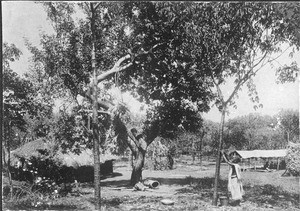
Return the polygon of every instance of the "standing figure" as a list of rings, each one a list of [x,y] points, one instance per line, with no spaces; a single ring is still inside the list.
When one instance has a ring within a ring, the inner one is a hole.
[[[224,158],[224,159],[230,166],[230,168],[228,178],[228,189],[231,194],[231,197],[233,201],[232,205],[239,205],[242,198],[244,194],[244,192],[241,179],[242,179],[241,174],[241,169],[238,163],[240,162],[240,158],[236,156],[234,156],[229,162],[229,160],[224,152],[222,150],[222,154]]]

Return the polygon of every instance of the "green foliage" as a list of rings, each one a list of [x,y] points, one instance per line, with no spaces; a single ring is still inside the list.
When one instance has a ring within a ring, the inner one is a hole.
[[[130,90],[142,100],[149,103],[149,100],[158,100],[162,102],[156,109],[160,111],[149,121],[156,121],[161,118],[160,124],[161,132],[166,132],[165,136],[171,135],[182,120],[186,129],[194,129],[198,127],[197,115],[198,111],[208,110],[209,95],[199,78],[195,79],[192,75],[188,73],[189,69],[181,65],[177,68],[174,62],[181,63],[188,59],[187,55],[183,58],[178,51],[183,38],[183,29],[179,20],[172,18],[174,11],[170,11],[164,4],[142,3],[100,3],[95,16],[96,28],[101,30],[96,30],[96,56],[97,68],[104,71],[112,67],[117,59],[129,53],[132,57],[133,65],[128,71],[119,73],[119,81],[122,90]],[[58,77],[64,87],[68,88],[74,96],[87,89],[90,80],[91,72],[90,54],[91,42],[89,20],[81,19],[78,25],[73,25],[72,14],[74,9],[62,10],[66,7],[73,8],[73,5],[45,3],[45,7],[51,20],[57,25],[57,37],[44,35],[42,39],[43,51],[35,50],[45,69],[45,73],[54,78]],[[99,96],[99,100],[112,100],[107,97],[106,90],[113,85],[114,79],[110,76],[107,81],[103,82],[103,87]],[[86,15],[91,14],[87,4],[80,4],[79,7],[83,9]],[[70,27],[61,27],[68,19]],[[144,54],[151,49],[153,47],[152,54]],[[170,48],[170,52],[165,52],[166,48]],[[133,82],[140,81],[139,85]],[[183,81],[177,81],[179,77]],[[153,10],[153,14],[148,12]],[[63,21],[61,17],[66,17]]]
[[[248,149],[246,150],[255,149],[274,149],[271,143],[273,137],[274,131],[271,125],[276,124],[276,119],[269,116],[263,116],[256,114],[248,114],[250,115],[238,117],[228,121],[225,126],[226,128],[224,133],[225,135],[225,143],[228,148],[231,145],[238,149]]]
[[[289,23],[286,30],[282,30],[281,22],[286,19],[270,4],[246,3],[195,3],[159,2],[102,3],[96,4],[80,3],[79,5],[85,16],[76,25],[72,19],[73,7],[66,4],[48,4],[47,11],[51,13],[50,18],[56,25],[56,36],[42,36],[43,51],[39,54],[44,56],[43,64],[49,76],[56,75],[73,96],[80,94],[88,98],[92,94],[90,81],[92,70],[91,64],[96,64],[97,74],[120,68],[117,74],[108,74],[101,83],[97,99],[112,102],[106,91],[114,83],[120,83],[121,90],[130,90],[136,97],[151,106],[143,130],[143,134],[147,143],[151,143],[158,135],[165,137],[173,137],[179,125],[185,129],[194,131],[201,126],[201,117],[198,113],[208,111],[210,102],[214,100],[219,109],[225,114],[227,106],[234,106],[238,91],[246,82],[249,89],[249,94],[256,106],[260,106],[255,86],[250,79],[266,64],[273,62],[277,58],[270,58],[275,53],[280,53],[279,44],[290,42],[295,47],[295,29]],[[224,99],[219,86],[226,82],[228,78],[235,80],[235,87],[228,99]],[[294,76],[299,70],[295,65],[290,70]],[[91,52],[95,53],[96,59],[91,62]],[[123,57],[123,66],[116,61]],[[97,8],[96,12],[90,11],[93,7]]]
[[[32,81],[26,78],[21,77],[15,72],[10,68],[10,63],[16,60],[20,57],[21,53],[14,44],[10,45],[4,42],[3,49],[3,92],[4,100],[3,111],[4,131],[3,135],[5,140],[10,139],[10,144],[14,149],[27,139],[37,133],[38,127],[42,129],[43,125],[36,125],[34,128],[29,119],[32,118],[39,118],[42,116],[49,118],[52,111],[51,103],[50,105],[46,103],[46,99],[42,99],[36,92],[36,88],[32,79]]]
[[[177,155],[182,154],[193,154],[197,149],[198,153],[200,150],[202,155],[210,155],[215,152],[217,148],[217,144],[219,136],[218,125],[218,124],[209,120],[203,120],[201,127],[196,132],[182,131],[178,131],[176,134],[175,138],[171,139],[173,143],[168,145],[170,147],[174,146]]]
[[[287,158],[286,156],[287,164],[287,168],[292,175],[295,176],[299,176],[300,174],[300,144],[289,143],[288,147]]]
[[[282,19],[283,20],[275,23],[274,24],[274,32],[279,33],[283,38],[288,39],[289,39],[291,43],[290,45],[295,45],[297,50],[299,50],[300,42],[300,35],[298,30],[299,26],[300,16],[300,7],[299,3],[295,2],[286,2],[284,3],[276,4],[272,4],[273,9],[275,14],[277,14],[280,19]]]
[[[170,156],[170,153],[169,148],[165,145],[160,137],[158,137],[148,146],[147,150],[145,166],[149,168],[150,169],[157,170],[161,170],[172,169],[173,167],[173,159],[171,154]]]
[[[286,133],[286,138],[284,138],[288,141],[296,141],[296,143],[299,139],[299,112],[295,110],[281,110],[278,115],[278,124],[281,129]]]
[[[250,114],[246,116],[237,117],[228,121],[225,126],[224,136],[225,142],[225,148],[233,147],[236,149],[250,150],[257,149],[281,149],[286,147],[287,143],[284,138],[284,134],[280,127],[278,127],[277,115],[272,117],[267,115],[263,116],[256,114]]]
[[[91,119],[86,119],[87,116],[83,115],[76,115],[76,113],[68,113],[61,110],[58,119],[57,123],[60,127],[59,128],[55,134],[55,139],[60,145],[63,150],[63,151],[67,151],[69,149],[74,152],[76,153],[80,153],[82,147],[91,148],[92,148],[91,140],[92,138],[92,132],[91,128],[88,128],[88,121]]]
[[[200,140],[199,139],[199,134],[195,133],[183,132],[179,134],[174,141],[175,142],[176,142],[177,153],[180,154],[188,154],[196,150],[196,146]]]
[[[15,61],[19,59],[21,53],[14,44],[8,45],[8,43],[4,43],[3,48],[3,53],[2,57],[3,61],[2,65],[3,71],[3,92],[4,102],[3,100],[4,108],[3,106],[4,122],[8,122],[10,121],[14,123],[18,127],[24,129],[24,121],[22,117],[25,112],[29,110],[31,105],[32,105],[30,96],[30,92],[32,91],[30,82],[22,78],[15,72],[10,68],[10,63]]]

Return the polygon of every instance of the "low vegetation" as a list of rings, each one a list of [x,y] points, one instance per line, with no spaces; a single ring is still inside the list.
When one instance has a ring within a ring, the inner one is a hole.
[[[284,171],[262,172],[243,172],[245,195],[241,206],[235,207],[231,205],[227,207],[213,206],[211,204],[213,193],[213,179],[214,166],[212,162],[204,161],[201,168],[198,161],[192,163],[192,158],[185,160],[187,155],[176,160],[173,170],[166,170],[160,171],[146,170],[144,177],[157,178],[161,184],[158,189],[152,189],[144,191],[132,191],[128,185],[130,177],[130,162],[118,160],[115,164],[114,177],[101,180],[102,192],[102,210],[214,210],[295,210],[299,209],[299,194],[297,190],[289,188],[296,185],[297,178],[293,177],[279,177]],[[14,194],[11,200],[7,180],[4,180],[4,209],[24,209],[46,210],[48,209],[63,210],[72,210],[76,209],[87,210],[94,209],[93,183],[86,183],[72,184],[56,194],[46,194],[34,189],[26,183],[14,181]],[[227,196],[227,166],[222,164],[219,196]],[[162,205],[161,200],[167,198],[172,200],[176,203],[172,206]]]
[[[299,176],[300,174],[300,144],[296,144],[290,143],[288,147],[287,160],[287,169],[289,172],[290,173],[295,176]]]

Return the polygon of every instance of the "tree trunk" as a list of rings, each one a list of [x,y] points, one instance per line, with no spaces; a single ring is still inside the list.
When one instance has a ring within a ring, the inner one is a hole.
[[[140,181],[142,180],[142,169],[144,165],[145,155],[146,151],[140,148],[139,147],[137,154],[136,152],[136,157],[133,164],[133,168],[132,171],[130,184],[133,185],[134,185]]]
[[[173,169],[174,161],[174,160],[171,153],[169,152],[167,155],[168,162],[167,160],[168,164],[167,165],[168,167],[168,169]]]
[[[94,163],[94,185],[95,193],[94,191],[95,201],[95,209],[100,211],[101,207],[101,197],[100,178],[100,155],[99,146],[100,132],[98,124],[98,113],[97,92],[97,77],[96,64],[95,45],[95,41],[96,43],[94,32],[95,34],[95,11],[93,5],[93,3],[90,3],[92,16],[91,19],[91,29],[92,41],[91,58],[91,62],[93,73],[93,141]]]
[[[195,152],[194,139],[192,141],[192,155],[193,165],[195,161]]]
[[[201,137],[200,144],[200,145],[199,149],[200,147],[199,152],[200,150],[199,154],[200,166],[201,168],[202,166],[202,150],[203,140]]]
[[[10,156],[11,158],[10,151],[10,141],[12,141],[12,137],[11,135],[12,131],[11,126],[12,128],[11,123],[11,121],[9,121],[8,126],[8,134],[6,138],[6,145],[4,149],[6,150],[7,158],[7,169],[8,177],[10,188],[10,197],[12,200],[13,196],[13,188],[11,172],[11,165]],[[5,161],[5,156],[4,159]]]
[[[134,154],[131,150],[130,155],[130,162],[132,169],[134,166]]]
[[[225,117],[226,106],[223,106],[221,116],[221,122],[219,128],[219,141],[217,153],[216,167],[215,172],[214,190],[213,195],[213,199],[212,204],[215,206],[217,206],[218,198],[218,191],[219,179],[220,171],[221,155],[221,151],[223,143],[223,131],[224,127]]]
[[[200,167],[202,167],[202,152],[203,140],[205,133],[204,131],[201,135],[200,140],[199,149],[199,153]]]

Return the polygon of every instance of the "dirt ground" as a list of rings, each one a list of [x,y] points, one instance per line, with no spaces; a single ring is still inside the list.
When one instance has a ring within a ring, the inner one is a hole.
[[[114,170],[117,176],[103,180],[102,185],[102,196],[107,199],[120,198],[128,196],[139,198],[140,197],[159,197],[164,200],[165,198],[174,200],[175,204],[180,205],[183,199],[187,197],[202,200],[203,202],[201,210],[205,209],[209,210],[213,209],[222,210],[246,210],[251,207],[250,211],[255,209],[260,210],[283,210],[284,207],[277,207],[267,203],[263,205],[254,203],[245,199],[242,203],[240,207],[215,207],[211,206],[211,192],[212,186],[208,192],[209,187],[204,187],[199,191],[195,190],[201,186],[201,180],[203,182],[202,186],[206,186],[208,184],[213,185],[213,179],[215,172],[215,163],[211,162],[204,162],[201,168],[197,163],[186,162],[188,163],[176,163],[174,170],[162,171],[157,171],[143,170],[143,179],[153,179],[159,181],[160,185],[158,189],[149,189],[145,191],[132,191],[132,189],[127,189],[126,186],[129,183],[128,178],[130,178],[131,170],[129,166],[116,163]],[[247,171],[243,173],[243,183],[245,187],[245,190],[266,185],[270,185],[280,188],[284,194],[285,191],[296,195],[297,198],[295,206],[296,211],[299,206],[299,193],[300,187],[299,178],[291,177],[280,177],[284,171],[264,172]],[[221,195],[226,194],[226,183],[228,171],[228,167],[226,164],[222,164],[220,174],[222,181]],[[289,202],[286,208],[289,210],[294,209]],[[123,208],[121,204],[120,208],[126,210],[127,210],[125,205]],[[282,195],[282,200],[286,200]],[[180,210],[180,207],[175,210]],[[160,201],[157,202],[159,205]]]
[[[240,206],[221,206],[219,201],[218,206],[212,206],[213,179],[215,172],[215,163],[211,162],[203,162],[202,166],[197,163],[189,162],[176,162],[174,170],[157,171],[143,170],[143,179],[152,179],[156,180],[161,184],[155,189],[148,189],[144,191],[134,191],[132,187],[128,186],[131,172],[131,168],[127,162],[115,162],[114,167],[114,173],[111,177],[101,180],[101,188],[102,210],[186,210],[300,210],[300,202],[299,193],[300,187],[299,178],[291,177],[281,177],[283,171],[265,172],[261,172],[247,171],[242,173],[244,187],[246,194]],[[72,194],[52,201],[48,208],[44,206],[44,209],[94,210],[93,188],[92,184],[81,184],[78,195]],[[220,195],[226,195],[227,191],[227,180],[228,166],[222,163],[221,169]],[[165,205],[160,201],[164,199],[169,199],[173,201],[175,205]]]

